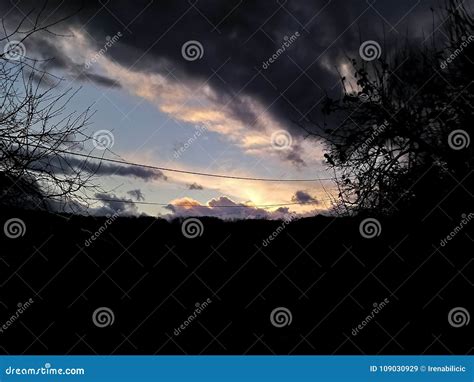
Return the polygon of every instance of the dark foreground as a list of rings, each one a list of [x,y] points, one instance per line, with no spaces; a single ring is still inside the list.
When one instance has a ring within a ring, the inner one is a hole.
[[[37,212],[1,210],[1,224],[12,218],[22,219],[26,228],[23,236],[12,239],[0,234],[0,286],[0,353],[8,354],[473,354],[472,323],[465,324],[474,311],[472,294],[474,220],[464,226],[444,246],[440,243],[461,223],[462,216],[449,216],[439,209],[424,217],[379,219],[382,230],[378,237],[368,239],[361,236],[359,226],[363,218],[333,218],[319,217],[293,222],[280,231],[275,239],[265,247],[262,242],[283,223],[272,221],[251,221],[229,222],[202,218],[203,235],[192,239],[183,236],[181,221],[168,222],[151,218],[117,218],[87,247],[84,242],[105,224],[106,218],[64,217]],[[271,312],[277,308],[280,312],[271,318]]]

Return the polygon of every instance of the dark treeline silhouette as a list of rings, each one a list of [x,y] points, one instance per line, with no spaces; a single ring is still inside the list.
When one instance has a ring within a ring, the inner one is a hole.
[[[371,240],[360,235],[361,217],[319,217],[295,220],[283,227],[280,221],[253,220],[226,222],[213,218],[200,218],[203,228],[199,237],[187,238],[182,234],[182,220],[169,222],[151,217],[114,217],[57,216],[42,212],[10,210],[4,216],[20,218],[27,227],[23,236],[11,240],[0,234],[0,245],[2,249],[0,323],[4,324],[18,309],[17,304],[33,299],[34,303],[0,335],[0,352],[14,354],[280,354],[472,354],[470,326],[453,327],[449,322],[449,313],[453,308],[462,307],[472,313],[472,229],[467,224],[445,244],[440,244],[461,222],[453,221],[439,209],[422,221],[403,218],[379,218],[381,229]],[[271,323],[270,313],[279,306],[288,309],[292,316],[291,324],[278,328]],[[94,324],[93,315],[98,308],[109,308],[114,314],[113,324],[101,328]],[[197,302],[213,301],[176,336],[175,331],[194,313]],[[275,233],[273,240],[263,242]]]

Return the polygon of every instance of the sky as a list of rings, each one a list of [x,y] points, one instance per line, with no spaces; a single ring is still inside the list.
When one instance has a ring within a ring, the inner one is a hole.
[[[434,1],[343,0],[215,1],[97,1],[73,2],[48,1],[42,9],[42,2],[0,0],[0,11],[7,29],[14,28],[21,19],[27,26],[39,14],[42,24],[55,23],[49,28],[53,33],[39,32],[24,42],[26,56],[41,59],[42,68],[64,78],[60,88],[81,88],[69,106],[80,111],[91,105],[95,112],[87,132],[108,149],[96,148],[93,154],[118,160],[188,171],[243,177],[278,179],[274,182],[227,179],[147,169],[110,163],[101,168],[96,180],[105,191],[89,197],[108,201],[92,201],[91,211],[109,213],[119,207],[123,213],[168,216],[208,215],[229,218],[280,218],[289,213],[308,216],[331,211],[331,202],[337,194],[333,170],[329,169],[324,159],[324,142],[308,135],[300,125],[314,127],[324,122],[320,110],[325,94],[336,96],[341,93],[340,75],[346,76],[353,85],[349,58],[359,58],[361,44],[367,40],[379,43],[381,55],[389,54],[386,42],[405,39],[422,40],[433,31],[431,7],[437,6]],[[124,199],[142,203],[160,203],[164,206],[119,202]],[[323,179],[318,181],[288,182],[287,179]]]

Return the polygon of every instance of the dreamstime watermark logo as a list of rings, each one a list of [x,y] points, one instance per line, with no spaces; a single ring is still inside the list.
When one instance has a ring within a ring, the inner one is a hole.
[[[114,136],[111,131],[103,129],[104,130],[99,130],[94,133],[92,138],[94,147],[99,150],[104,150],[112,148],[114,144]]]
[[[111,36],[106,36],[106,42],[102,48],[89,59],[87,60],[85,64],[85,68],[88,69],[102,57],[108,50],[110,48],[116,43],[120,40],[119,39],[124,35],[120,32],[117,32],[114,36],[110,37]]]
[[[287,36],[285,35],[283,39],[284,41],[280,47],[275,52],[270,58],[262,63],[262,68],[265,70],[281,56],[286,50],[288,48],[300,37],[300,33],[298,31],[291,35],[292,36]]]
[[[467,309],[466,309],[462,307],[456,307],[452,309],[451,309],[448,314],[448,321],[451,326],[455,328],[459,328],[468,325],[470,321],[470,315]]]
[[[182,222],[181,229],[182,233],[186,238],[191,239],[202,236],[204,229],[203,223],[198,219],[196,218],[188,218]]]
[[[38,367],[21,368],[17,368],[10,366],[5,369],[5,375],[18,375],[22,376],[27,375],[68,375],[66,376],[75,375],[85,375],[85,368],[52,368],[52,365],[49,363],[45,363],[44,367],[36,368]]]
[[[205,126],[196,126],[195,132],[192,137],[191,137],[182,145],[177,149],[175,150],[173,155],[175,159],[179,159],[184,152],[202,135],[207,131],[207,127]]]
[[[380,126],[375,126],[371,134],[362,144],[358,145],[356,149],[352,153],[357,155],[360,154],[363,155],[370,147],[372,147],[373,143],[380,134],[386,129],[388,125],[388,121],[384,121]]]
[[[18,303],[16,312],[10,316],[6,322],[2,325],[0,327],[0,334],[2,334],[26,311],[34,302],[34,301],[31,297],[29,300],[23,303]]]
[[[388,305],[390,301],[386,297],[382,302],[373,304],[373,308],[370,314],[365,317],[361,323],[357,325],[358,326],[351,331],[352,335],[355,336],[369,323],[374,319],[377,314]]]
[[[176,329],[174,331],[174,335],[177,336],[189,326],[195,318],[203,312],[212,302],[211,298],[207,298],[207,300],[201,303],[199,303],[199,302],[195,304],[195,309],[192,314],[188,316],[184,322]]]
[[[270,314],[270,321],[272,325],[278,328],[283,328],[281,327],[289,326],[292,322],[293,317],[291,312],[288,308],[284,307],[278,307],[274,309],[273,309],[271,313]]]
[[[292,137],[288,131],[284,130],[278,130],[280,131],[275,131],[271,136],[271,144],[274,149],[281,150],[289,149],[292,145]]]
[[[283,221],[267,238],[263,240],[262,245],[266,248],[270,243],[272,241],[285,229],[287,225],[291,223],[297,216],[296,214],[292,213],[293,214],[288,214],[284,217]]]
[[[381,234],[382,228],[381,224],[377,219],[373,218],[366,218],[360,223],[359,227],[359,231],[362,237],[369,239],[375,238]]]
[[[119,217],[119,215],[116,211],[113,215],[109,216],[107,216],[108,218],[103,225],[99,227],[99,229],[86,240],[85,240],[84,244],[87,248],[88,247],[92,244],[92,242],[96,240],[108,227],[110,225]]]
[[[380,102],[381,99],[380,95],[376,94],[374,94],[360,93],[358,96],[359,100],[363,103],[370,102],[368,101],[375,102]]]
[[[451,53],[449,57],[448,57],[440,63],[440,68],[444,70],[445,69],[447,68],[448,64],[452,63],[463,51],[473,40],[474,42],[474,38],[473,34],[468,36],[462,36],[461,38],[462,42],[457,49],[456,49]]]
[[[115,316],[113,312],[110,308],[106,307],[99,307],[93,312],[92,316],[92,320],[95,326],[102,328],[113,325],[113,324],[115,320]]]
[[[448,144],[450,148],[457,151],[460,150],[467,148],[470,144],[470,137],[468,133],[464,130],[460,129],[456,129],[458,130],[453,130],[448,136]]]
[[[9,42],[4,46],[3,54],[4,52],[4,58],[14,61],[18,61],[25,57],[26,55],[26,48],[25,46],[22,42],[14,40]]]
[[[22,219],[16,218],[12,218],[7,220],[4,224],[4,232],[5,236],[11,239],[15,239],[24,236],[26,232],[26,226]]]
[[[448,242],[449,241],[455,237],[464,227],[466,225],[474,218],[474,213],[470,212],[472,213],[467,214],[463,214],[461,215],[462,219],[460,223],[443,239],[440,242],[440,246],[444,247]]]
[[[361,44],[359,50],[359,54],[362,59],[366,61],[372,61],[380,58],[382,51],[381,47],[379,43],[373,40],[367,40]]]
[[[188,61],[195,61],[202,58],[204,54],[204,48],[202,44],[198,41],[196,40],[189,40],[183,44],[181,49],[181,53],[184,59]]]

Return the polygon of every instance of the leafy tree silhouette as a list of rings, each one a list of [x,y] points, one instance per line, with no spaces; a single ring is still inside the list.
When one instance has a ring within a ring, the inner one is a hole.
[[[352,59],[353,81],[341,76],[343,91],[341,99],[326,98],[323,108],[324,123],[311,120],[310,128],[303,126],[308,133],[322,138],[327,148],[326,159],[337,175],[340,203],[348,211],[376,210],[381,213],[389,214],[415,207],[432,207],[453,189],[453,185],[467,177],[471,171],[473,162],[472,145],[468,144],[472,131],[471,127],[474,95],[472,91],[474,56],[473,18],[469,10],[459,0],[447,0],[442,9],[432,15],[439,19],[442,26],[440,30],[435,29],[420,42],[406,40],[391,47],[384,46],[378,59],[370,61]]]

